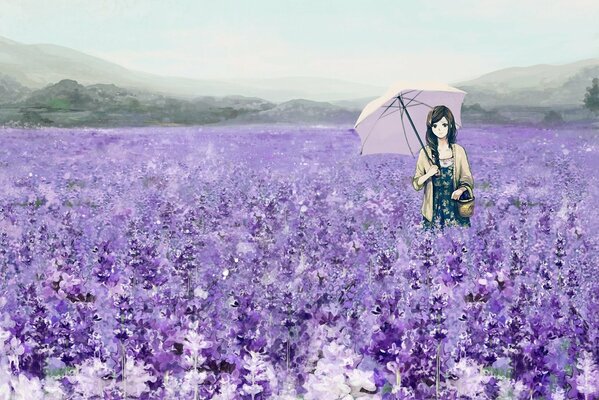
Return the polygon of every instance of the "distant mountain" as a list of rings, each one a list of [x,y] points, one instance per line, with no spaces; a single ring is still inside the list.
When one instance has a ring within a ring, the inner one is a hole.
[[[517,67],[504,69],[486,74],[476,79],[452,84],[468,93],[465,100],[466,104],[480,104],[486,107],[509,106],[543,106],[548,107],[555,106],[568,107],[581,106],[585,91],[594,77],[599,77],[599,59],[591,59],[563,65],[537,65],[526,67]]]
[[[344,101],[358,97],[365,97],[370,98],[378,96],[384,92],[385,88],[372,85],[350,82],[343,80],[326,78],[310,77],[289,77],[285,78],[232,80],[231,82],[239,84],[249,88],[268,90],[275,92],[283,89],[288,92],[287,99],[309,99],[315,101],[324,101],[332,103],[336,101]]]
[[[318,102],[302,99],[297,99],[279,104],[270,109],[254,113],[245,114],[226,122],[229,123],[268,123],[275,122],[298,123],[354,123],[359,114],[359,111],[353,111],[325,102]]]
[[[113,63],[64,47],[46,44],[27,45],[0,37],[0,122],[23,120],[50,125],[74,126],[83,124],[142,125],[157,123],[193,124],[223,122],[353,122],[365,105],[384,92],[386,88],[335,79],[296,77],[268,79],[240,79],[224,81],[200,80],[160,76],[130,70]],[[563,113],[565,119],[582,117],[582,101],[585,92],[594,77],[599,77],[599,59],[590,59],[563,65],[539,65],[503,69],[486,74],[476,79],[452,84],[467,92],[464,108],[466,115],[476,121],[502,122],[509,118],[522,120],[543,118],[551,108]]]
[[[123,88],[149,91],[188,99],[200,96],[218,96],[241,95],[257,97],[276,102],[286,101],[297,98],[307,98],[321,101],[338,100],[376,95],[382,90],[378,87],[333,79],[315,78],[293,78],[223,81],[166,77],[130,70],[116,64],[65,47],[48,44],[23,44],[0,37],[0,73],[10,76],[24,86],[34,89],[38,89],[65,79],[72,79],[84,85],[101,84],[114,84]]]
[[[256,97],[234,96],[219,97],[207,96],[199,97],[192,100],[179,99],[153,93],[125,89],[112,84],[83,85],[74,80],[66,79],[59,82],[31,92],[18,102],[0,107],[0,123],[12,125],[31,125],[72,127],[77,126],[136,126],[168,124],[182,125],[223,123],[228,124],[255,123],[286,123],[353,124],[360,110],[349,110],[333,104],[302,99],[291,100],[278,105]]]
[[[348,109],[353,110],[357,110],[361,111],[367,104],[379,96],[374,96],[370,97],[355,99],[332,101],[329,103]]]
[[[193,100],[188,100],[169,97],[158,94],[124,89],[112,84],[98,84],[85,86],[74,80],[65,79],[55,84],[33,91],[12,104],[3,104],[0,110],[0,123],[17,125],[70,126],[138,126],[162,124],[176,124],[183,125],[217,123],[247,114],[255,113],[274,108],[275,104],[258,98],[239,96],[232,96],[219,98],[211,97],[200,97]]]
[[[0,104],[6,104],[15,102],[23,99],[32,91],[26,87],[22,85],[16,80],[9,76],[0,74]]]
[[[128,90],[112,84],[99,84],[84,86],[74,80],[64,79],[57,83],[32,92],[22,103],[23,106],[43,108],[53,111],[60,110],[80,111],[84,110],[95,111],[100,110],[104,111],[111,110],[116,111],[129,108],[133,105],[137,107],[169,107],[185,105],[197,111],[205,111],[210,109],[231,108],[238,110],[255,111],[261,111],[274,107],[273,103],[261,99],[241,96],[230,96],[219,98],[208,96],[199,97],[193,100],[186,100],[171,98],[158,94],[134,90]]]

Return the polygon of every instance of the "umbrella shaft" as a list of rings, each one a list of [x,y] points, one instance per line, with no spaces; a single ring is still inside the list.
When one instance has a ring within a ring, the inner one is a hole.
[[[401,97],[401,92],[398,98],[398,99],[402,107],[405,112],[412,127],[420,143],[423,150],[424,150],[427,157],[430,163],[433,164],[432,160],[431,159],[425,149],[424,143],[423,143],[415,126],[407,109],[405,106]]]

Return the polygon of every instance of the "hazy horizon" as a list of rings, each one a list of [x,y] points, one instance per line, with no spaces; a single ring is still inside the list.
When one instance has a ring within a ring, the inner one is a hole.
[[[559,1],[539,7],[526,2],[512,0],[500,2],[463,0],[454,2],[452,7],[437,0],[423,4],[382,1],[373,6],[360,2],[345,1],[288,3],[265,1],[256,4],[231,1],[216,2],[113,0],[90,2],[79,0],[57,0],[52,2],[24,1],[2,1],[3,12],[0,16],[0,36],[25,44],[47,43],[71,48],[118,64],[130,69],[159,75],[214,80],[233,80],[302,77],[336,79],[383,87],[399,79],[444,81],[451,83],[468,80],[502,68],[547,64],[557,65],[599,57],[599,33],[594,22],[599,16],[599,4],[588,0]]]

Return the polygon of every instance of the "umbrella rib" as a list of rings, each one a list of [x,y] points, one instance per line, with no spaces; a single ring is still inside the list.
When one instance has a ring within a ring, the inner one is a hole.
[[[409,100],[407,104],[404,104],[406,108],[411,106],[412,107],[418,106],[421,105],[428,107],[431,109],[434,107],[426,103],[424,103],[418,100],[416,100],[416,97],[422,93],[424,91],[420,91],[417,95],[413,97],[407,99]],[[399,107],[393,111],[385,115],[386,112],[395,104],[395,100],[381,113],[381,115],[377,118],[379,119],[386,116],[390,115],[397,111],[402,109],[402,107]],[[412,90],[405,93],[410,93],[415,91],[416,90]],[[401,96],[404,97],[404,93],[402,93]],[[412,102],[415,102],[415,104],[411,105]],[[393,98],[397,99],[397,97]]]
[[[409,141],[407,137],[403,115],[403,110],[402,108],[400,112],[401,117],[400,120],[401,120],[404,136],[409,149],[412,156],[415,158],[414,154],[411,148]]]
[[[389,105],[387,107],[379,116],[376,121],[371,127],[368,134],[365,139],[362,145],[360,153],[361,152],[362,154],[365,145],[372,132],[378,121],[379,120],[382,118],[384,113],[390,108],[394,105],[396,97],[393,102]],[[393,113],[389,113],[388,115],[392,114]]]
[[[414,102],[416,98],[417,97],[424,91],[419,91],[418,94],[417,94],[411,98],[408,98],[409,100],[410,101],[406,104],[403,105],[407,108],[413,100]],[[411,90],[401,94],[402,98],[406,98],[405,95],[406,94],[408,94],[413,92],[416,90]]]
[[[419,100],[416,100],[416,98],[412,98],[408,103],[408,104],[405,105],[406,107],[407,108],[411,106],[412,107],[423,105],[432,109],[434,107],[430,105]],[[413,102],[416,104],[411,105],[409,104]]]
[[[378,118],[378,119],[382,118],[387,111],[388,110],[394,105],[397,99],[397,97],[395,97],[392,103],[385,108],[385,109]],[[399,104],[397,109],[400,109]],[[391,111],[390,115],[392,113]]]
[[[435,108],[429,104],[416,100],[415,101],[415,98],[409,100],[411,101],[407,103],[409,104],[406,104],[406,108],[411,107],[415,107],[420,105],[428,107],[431,109]],[[410,102],[412,102],[413,101],[417,103],[410,106],[409,107]],[[456,122],[456,125],[460,128],[463,126],[461,125]]]
[[[408,140],[407,137],[405,126],[403,118],[404,112],[409,115],[407,109],[409,107],[424,106],[433,109],[433,106],[416,99],[424,90],[413,89],[402,92],[399,95],[394,97],[392,102],[388,105],[378,117],[374,124],[371,127],[361,147],[360,153],[362,154],[365,145],[378,121],[382,118],[393,114],[398,111],[400,111],[400,118],[406,142],[413,157],[414,155]],[[400,100],[400,97],[410,100],[406,104],[402,104],[403,107],[399,106],[387,114],[387,111],[392,108],[397,100]],[[405,96],[414,92],[418,92],[415,96],[411,97]],[[415,132],[419,139],[420,139],[417,132]],[[457,124],[461,128],[461,124]]]
[[[377,119],[383,118],[381,117],[386,117],[394,114],[394,113],[403,110],[400,108],[398,108],[390,112],[385,115],[380,114],[382,115]]]
[[[421,144],[423,151],[425,147],[420,137],[409,113],[403,102],[401,94],[398,98],[399,101],[407,116],[412,128],[413,128],[415,134]],[[427,157],[431,163],[432,165],[432,161],[429,156],[426,152]]]
[[[431,109],[431,111],[434,107],[429,104],[421,102],[421,101],[415,99],[417,98],[412,98],[405,106],[407,107],[405,108],[411,107],[424,106],[425,106]],[[462,127],[462,124],[459,124],[456,122],[457,127],[460,128]],[[410,104],[413,101],[417,103],[410,106]],[[419,94],[423,92],[418,93]]]
[[[416,99],[423,91],[421,90],[415,96],[411,97],[407,97],[409,100],[407,104],[404,104],[406,108],[409,107],[412,102],[416,102],[416,104],[412,105],[412,107],[414,106],[423,105],[428,107],[432,109],[434,107],[429,104],[428,104]],[[417,90],[412,90],[402,94],[402,98],[406,98],[405,94],[410,93],[415,91]]]

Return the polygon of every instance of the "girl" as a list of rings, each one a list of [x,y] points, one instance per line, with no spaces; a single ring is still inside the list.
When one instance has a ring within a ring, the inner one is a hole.
[[[423,216],[422,227],[428,230],[450,226],[465,226],[470,227],[470,218],[460,216],[457,207],[457,201],[467,188],[473,189],[473,179],[466,153],[463,147],[456,143],[457,132],[453,115],[447,107],[441,105],[433,108],[429,113],[427,119],[426,145],[425,149],[421,149],[418,159],[413,184],[414,189],[418,191],[424,188],[424,198],[421,210]],[[424,151],[426,151],[435,164],[431,164]]]

